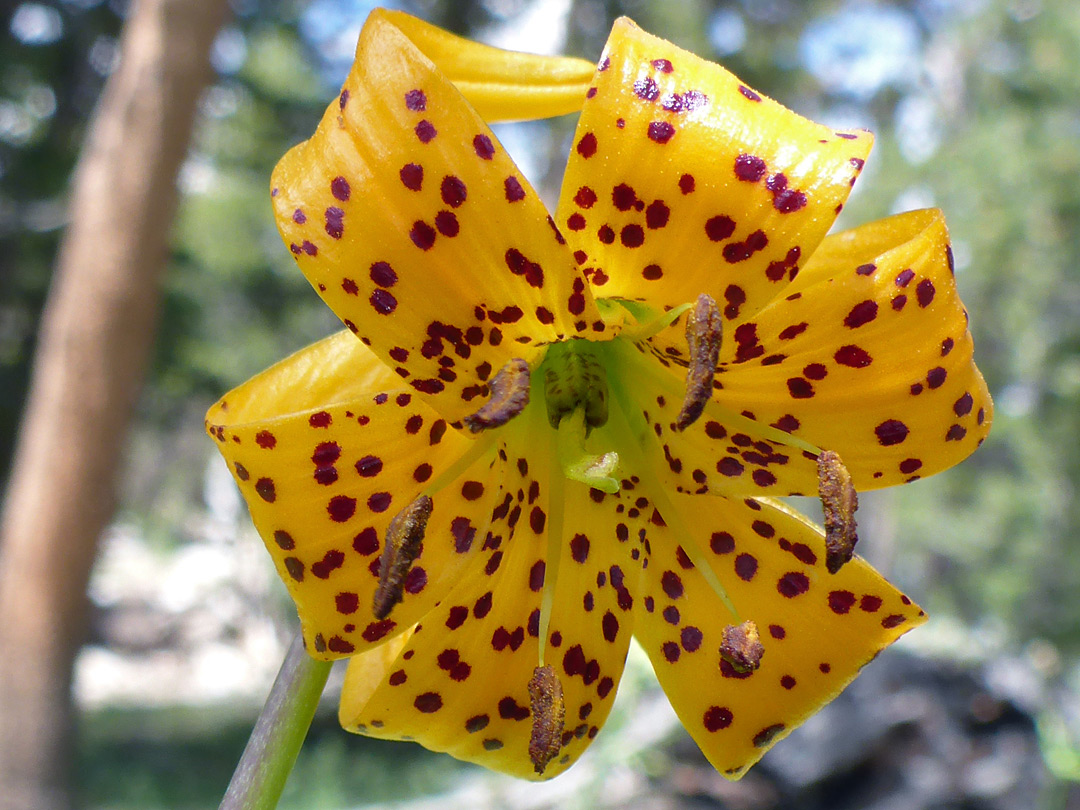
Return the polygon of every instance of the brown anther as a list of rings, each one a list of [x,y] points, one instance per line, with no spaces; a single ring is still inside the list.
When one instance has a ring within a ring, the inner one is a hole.
[[[739,673],[747,673],[758,669],[765,650],[760,641],[757,625],[750,619],[739,625],[728,625],[723,628],[721,645],[719,650],[721,658]]]
[[[687,369],[686,392],[682,406],[675,423],[675,428],[681,431],[698,419],[712,394],[714,377],[722,339],[722,322],[720,312],[715,302],[709,295],[702,293],[687,318],[686,337],[689,348],[689,364]]]
[[[379,582],[373,599],[373,612],[377,619],[385,619],[396,604],[402,600],[406,577],[412,563],[419,554],[426,527],[433,505],[430,497],[422,494],[395,516],[389,524],[380,561]]]
[[[818,456],[819,493],[823,506],[826,537],[826,569],[834,575],[852,558],[858,538],[855,512],[858,506],[858,497],[850,474],[837,453],[826,450]]]
[[[529,754],[537,774],[542,774],[549,762],[557,756],[561,748],[565,716],[565,707],[561,683],[553,668],[549,666],[537,666],[527,687],[530,695],[532,718],[532,728],[529,746]]]
[[[507,362],[493,378],[490,383],[491,397],[478,411],[464,418],[464,424],[474,433],[504,425],[523,410],[529,402],[530,378],[530,367],[524,359],[515,358]]]

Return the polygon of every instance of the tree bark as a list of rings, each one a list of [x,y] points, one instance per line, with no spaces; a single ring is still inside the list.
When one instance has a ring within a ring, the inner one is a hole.
[[[74,175],[68,227],[62,241],[41,327],[31,383],[0,524],[0,764],[0,803],[15,810],[62,810],[74,804],[69,782],[73,720],[70,691],[73,661],[86,629],[86,587],[99,536],[114,510],[116,472],[153,341],[160,295],[159,282],[167,257],[168,229],[177,203],[176,177],[190,138],[198,96],[209,76],[208,51],[225,15],[226,0],[137,0],[122,34],[119,66],[106,84]]]

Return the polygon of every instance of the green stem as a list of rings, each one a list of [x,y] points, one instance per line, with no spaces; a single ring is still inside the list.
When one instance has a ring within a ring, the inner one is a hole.
[[[333,662],[318,661],[308,656],[299,633],[291,644],[218,810],[273,810],[276,806],[309,727]]]

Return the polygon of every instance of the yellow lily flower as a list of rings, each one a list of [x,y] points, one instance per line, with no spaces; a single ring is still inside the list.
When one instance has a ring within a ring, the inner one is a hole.
[[[273,173],[272,198],[279,227],[300,268],[348,329],[303,350],[231,392],[210,410],[207,420],[299,611],[307,650],[320,660],[351,656],[339,712],[345,728],[373,736],[409,740],[517,776],[543,779],[564,771],[590,743],[609,713],[632,635],[638,638],[682,721],[716,769],[734,777],[845,686],[879,651],[926,618],[919,608],[855,556],[855,491],[899,484],[946,469],[971,453],[990,430],[991,408],[954,282],[947,231],[940,211],[915,211],[826,237],[871,149],[868,132],[836,132],[799,117],[723,70],[619,19],[597,68],[579,60],[514,54],[464,41],[399,12],[375,11],[362,32],[353,69],[310,140],[290,150]],[[554,219],[484,122],[561,114],[582,110]],[[775,498],[795,493],[822,496],[827,533]]]

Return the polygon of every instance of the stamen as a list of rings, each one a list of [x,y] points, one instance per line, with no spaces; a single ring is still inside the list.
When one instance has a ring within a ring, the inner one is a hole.
[[[532,728],[529,746],[529,754],[537,774],[542,774],[549,762],[557,756],[560,750],[565,718],[565,707],[561,683],[552,666],[537,666],[528,685],[532,715]]]
[[[835,451],[822,451],[818,457],[819,492],[823,507],[826,536],[826,568],[833,575],[852,558],[858,538],[855,512],[858,506],[858,497],[850,474]]]
[[[722,339],[722,324],[721,315],[714,300],[706,294],[702,293],[687,318],[686,337],[689,348],[689,362],[687,373],[686,391],[682,407],[675,423],[676,430],[683,430],[699,418],[712,394],[714,377]]]
[[[722,640],[719,652],[722,659],[728,663],[737,673],[747,673],[758,669],[764,653],[764,647],[760,641],[757,626],[752,620],[748,620],[739,625],[726,625],[722,632]]]
[[[395,516],[389,524],[380,561],[379,582],[373,599],[373,612],[377,619],[385,619],[396,604],[402,600],[406,576],[412,563],[419,553],[427,523],[432,511],[433,503],[430,497],[421,495]]]
[[[490,383],[491,396],[488,402],[473,414],[464,418],[464,424],[474,433],[504,425],[523,410],[529,402],[530,384],[530,371],[528,363],[522,359],[516,358],[507,362],[493,378]]]

